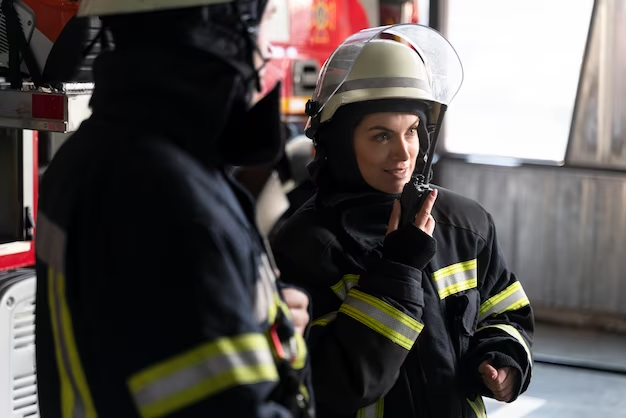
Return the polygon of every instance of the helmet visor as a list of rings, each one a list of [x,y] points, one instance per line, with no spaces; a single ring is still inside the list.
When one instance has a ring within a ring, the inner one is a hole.
[[[450,103],[460,88],[463,80],[463,70],[459,57],[450,43],[438,32],[431,28],[415,24],[400,24],[388,26],[372,28],[361,31],[347,38],[334,52],[324,65],[320,73],[320,78],[313,96],[312,100],[318,103],[317,114],[318,116],[337,91],[341,89],[365,45],[372,40],[381,37],[389,38],[407,44],[413,48],[423,61],[429,78],[428,82],[433,101],[446,105]]]

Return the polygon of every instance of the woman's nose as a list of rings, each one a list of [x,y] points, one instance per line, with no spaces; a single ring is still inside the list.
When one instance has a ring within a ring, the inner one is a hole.
[[[392,158],[397,161],[406,161],[410,159],[410,155],[409,151],[408,142],[401,136],[395,143],[392,150]]]

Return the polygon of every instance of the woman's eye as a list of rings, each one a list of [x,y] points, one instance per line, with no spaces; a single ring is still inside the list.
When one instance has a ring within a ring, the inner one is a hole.
[[[413,135],[417,135],[417,128],[412,128],[408,131],[409,135],[415,136]]]
[[[386,133],[381,133],[377,135],[376,134],[375,139],[378,141],[383,142],[389,139],[389,135]]]

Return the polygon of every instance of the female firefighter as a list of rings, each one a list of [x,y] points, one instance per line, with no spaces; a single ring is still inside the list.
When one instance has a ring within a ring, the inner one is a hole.
[[[322,69],[314,96],[306,108],[311,117],[305,133],[314,140],[317,152],[312,171],[318,186],[317,194],[284,224],[273,240],[273,249],[283,280],[305,288],[311,296],[314,320],[308,334],[317,412],[322,417],[486,417],[482,395],[510,403],[527,389],[531,375],[531,344],[534,322],[531,306],[517,278],[509,271],[498,244],[493,219],[478,203],[439,187],[428,195],[422,208],[411,209],[413,221],[399,227],[401,210],[398,200],[407,182],[431,177],[425,157],[432,153],[444,112],[462,83],[462,68],[454,49],[437,31],[418,25],[398,25],[359,32],[340,45]]]

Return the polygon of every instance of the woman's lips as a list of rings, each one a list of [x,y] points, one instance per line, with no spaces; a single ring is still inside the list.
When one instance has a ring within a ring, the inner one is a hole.
[[[390,169],[385,169],[384,171],[391,176],[397,179],[402,179],[406,178],[408,170],[408,168],[404,167],[406,168]]]

